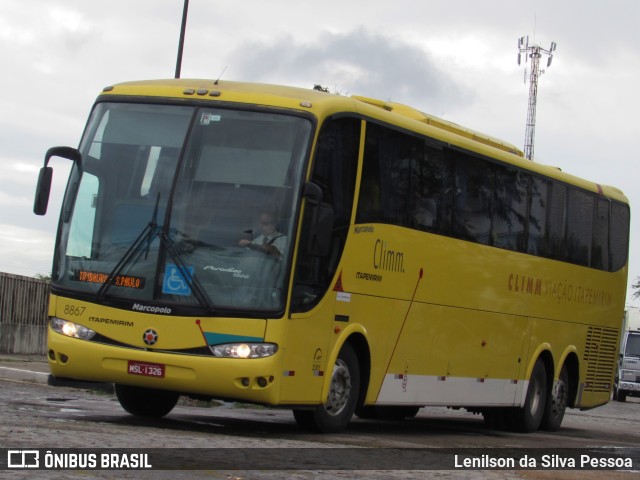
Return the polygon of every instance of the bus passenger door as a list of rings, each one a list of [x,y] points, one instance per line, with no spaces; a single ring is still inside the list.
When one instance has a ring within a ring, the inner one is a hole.
[[[345,116],[328,118],[321,127],[317,142],[311,177],[304,190],[304,213],[298,245],[290,307],[291,312],[287,327],[287,349],[284,360],[285,373],[290,368],[301,376],[282,379],[281,401],[296,403],[325,401],[320,396],[326,374],[330,375],[333,367],[328,365],[330,342],[333,338],[336,293],[332,289],[347,239],[352,217],[356,176],[361,140],[362,120]]]

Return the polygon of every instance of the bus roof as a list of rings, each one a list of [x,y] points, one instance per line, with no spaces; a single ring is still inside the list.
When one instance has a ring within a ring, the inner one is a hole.
[[[441,141],[483,154],[531,171],[579,186],[588,190],[599,192],[608,197],[627,203],[627,199],[619,189],[594,183],[563,172],[558,168],[526,160],[522,151],[512,144],[485,134],[419,111],[406,105],[359,96],[342,96],[319,90],[276,85],[226,81],[216,81],[208,79],[165,79],[128,82],[107,87],[102,91],[103,96],[117,95],[121,96],[152,97],[191,100],[221,100],[227,102],[249,103],[312,112],[320,118],[339,112],[354,112],[433,137]]]
[[[390,102],[382,102],[376,99],[358,96],[351,96],[355,99],[381,108],[435,127],[473,140],[480,143],[508,152],[524,158],[524,153],[514,145],[493,137],[428,114],[419,111],[411,107],[402,104]]]

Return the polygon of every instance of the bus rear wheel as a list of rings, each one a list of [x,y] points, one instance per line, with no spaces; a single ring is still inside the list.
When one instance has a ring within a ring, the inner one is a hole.
[[[294,417],[299,426],[307,430],[323,433],[336,433],[345,429],[349,423],[353,415],[358,399],[360,380],[359,364],[358,359],[351,345],[347,343],[342,348],[334,365],[330,382],[329,394],[325,403],[316,407],[312,410],[293,410]]]
[[[132,415],[145,417],[158,418],[165,416],[173,409],[179,400],[180,394],[176,392],[117,384],[115,386],[115,392],[118,400],[123,409]]]
[[[558,381],[555,384],[547,398],[544,414],[541,425],[541,429],[548,431],[556,431],[560,428],[568,402],[569,394],[569,378],[566,366],[562,367]]]
[[[542,360],[538,359],[535,364],[532,372],[527,391],[524,407],[515,409],[511,412],[509,424],[514,430],[525,433],[530,433],[536,431],[540,427],[546,407],[547,399],[547,377],[545,368]]]

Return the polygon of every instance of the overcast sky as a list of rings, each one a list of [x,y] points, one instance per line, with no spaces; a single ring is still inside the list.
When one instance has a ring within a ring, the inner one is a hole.
[[[538,93],[535,161],[558,166],[570,173],[624,190],[632,205],[630,282],[640,275],[637,246],[640,222],[633,214],[633,206],[640,204],[637,173],[640,102],[640,2],[633,0],[531,0],[525,3],[509,0],[326,0],[190,0],[182,78],[215,78],[285,84],[309,88],[318,83],[344,95],[356,94],[399,102],[503,139],[523,148],[528,95],[524,66],[517,65],[517,38],[525,35],[546,49],[553,40],[558,44],[551,67],[541,76]],[[69,167],[67,160],[53,159],[54,187],[47,217],[36,217],[32,212],[34,188],[46,149],[55,145],[77,146],[91,105],[103,86],[130,80],[173,77],[184,0],[113,0],[106,2],[79,0],[3,0],[0,4],[0,266],[0,271],[26,275],[50,273],[56,224]]]

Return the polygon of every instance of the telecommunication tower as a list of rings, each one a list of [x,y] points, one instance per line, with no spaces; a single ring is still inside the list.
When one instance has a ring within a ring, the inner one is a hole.
[[[547,63],[547,68],[552,64],[553,54],[557,47],[556,43],[552,41],[549,49],[545,49],[536,44],[529,44],[529,36],[518,38],[518,65],[522,64],[523,55],[526,62],[531,61],[529,77],[529,95],[524,147],[525,157],[530,160],[533,160],[536,116],[536,112],[538,81],[539,77],[546,71],[540,69],[539,61],[543,54],[549,56]],[[525,84],[527,80],[527,70],[525,66]]]

